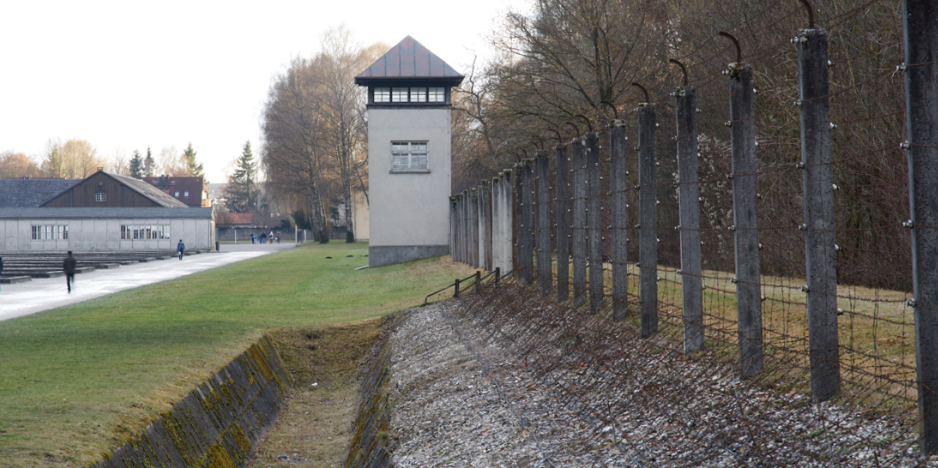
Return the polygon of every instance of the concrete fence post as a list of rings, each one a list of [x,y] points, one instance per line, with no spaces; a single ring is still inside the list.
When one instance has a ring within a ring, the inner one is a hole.
[[[467,229],[466,192],[464,191],[459,196],[459,234],[460,238],[459,240],[460,260],[463,264],[468,262],[468,255],[467,251],[468,247],[467,240],[468,234]]]
[[[484,241],[486,253],[484,269],[490,271],[494,270],[493,262],[494,260],[493,256],[494,252],[493,247],[493,230],[492,193],[493,186],[490,181],[485,180],[483,183],[484,190],[482,200],[483,204],[484,226]]]
[[[464,249],[466,261],[464,262],[468,265],[471,265],[472,253],[472,246],[471,241],[472,237],[471,220],[472,219],[470,210],[471,206],[471,201],[470,199],[471,191],[468,189],[464,191],[464,201],[463,205],[465,241]]]
[[[475,254],[473,260],[473,266],[477,268],[482,266],[480,259],[484,256],[482,237],[483,238],[481,226],[482,222],[480,196],[481,186],[478,187],[474,187],[471,195],[472,197],[474,224],[473,223],[474,236],[473,241],[475,250]]]
[[[603,295],[604,291],[602,239],[602,210],[600,164],[600,158],[597,133],[589,133],[586,138],[587,211],[589,262],[589,281],[590,311],[598,314],[603,308]]]
[[[457,251],[456,246],[457,228],[456,219],[457,221],[456,211],[457,201],[456,197],[452,196],[450,198],[450,231],[449,250],[453,261],[458,261]]]
[[[903,0],[904,37],[904,63],[901,68],[905,70],[907,142],[902,145],[907,150],[910,179],[910,220],[905,224],[911,228],[913,277],[913,301],[916,331],[917,379],[922,451],[925,456],[938,453],[938,258],[935,254],[938,249],[938,170],[938,73],[938,6],[931,0]]]
[[[486,259],[488,255],[486,242],[485,225],[486,227],[485,214],[485,195],[486,191],[484,182],[478,186],[476,193],[476,206],[478,214],[478,240],[479,250],[477,264],[479,268],[486,269]]]
[[[648,337],[658,332],[657,263],[657,195],[656,162],[656,116],[654,108],[650,103],[641,103],[638,109],[639,192],[639,211],[640,237],[639,241],[640,301],[641,312],[640,319],[641,337]]]
[[[491,231],[492,237],[492,266],[497,271],[501,263],[502,248],[501,243],[502,238],[501,231],[501,177],[494,177],[491,183],[491,215],[492,227]]]
[[[514,268],[515,264],[512,254],[513,248],[512,239],[514,214],[512,208],[513,195],[511,182],[512,172],[508,170],[503,173],[502,180],[502,215],[503,236],[502,245],[504,250],[502,254],[503,264],[501,265],[503,273],[511,272]]]
[[[698,149],[696,111],[696,92],[692,87],[684,86],[676,89],[676,128],[679,187],[679,208],[682,290],[682,307],[685,354],[703,349],[704,339],[702,300],[702,263],[699,226],[700,217],[698,175]]]
[[[840,389],[838,322],[837,315],[837,298],[833,180],[831,153],[828,62],[828,33],[822,29],[807,29],[801,31],[796,42],[798,51],[801,111],[801,139],[803,182],[807,296],[807,309],[809,328],[809,347],[812,395],[816,401],[825,401],[836,395]]]
[[[732,175],[734,227],[736,276],[732,281],[736,283],[738,333],[741,373],[742,377],[752,377],[763,370],[763,347],[761,305],[761,281],[760,277],[757,208],[757,180],[755,164],[755,146],[752,68],[750,64],[732,63],[729,68],[730,122],[732,153]]]
[[[572,218],[572,250],[574,306],[580,307],[586,304],[587,290],[586,263],[587,252],[586,235],[587,216],[586,211],[586,139],[576,138],[572,144],[572,203],[573,207]]]
[[[469,253],[469,264],[475,268],[479,268],[479,201],[478,188],[472,187],[469,191]]]
[[[536,233],[535,239],[537,255],[537,271],[538,285],[543,297],[551,296],[553,284],[552,271],[551,226],[550,228],[551,214],[549,168],[549,161],[546,151],[538,151],[536,158],[535,179],[537,206],[535,215]]]
[[[525,160],[522,165],[521,169],[522,179],[522,224],[523,228],[522,231],[523,242],[519,242],[523,247],[524,256],[519,256],[522,263],[523,275],[525,284],[530,285],[534,283],[534,210],[534,177],[532,164],[531,160]]]
[[[556,162],[556,201],[555,205],[556,217],[557,280],[557,299],[560,303],[569,299],[570,232],[569,228],[570,218],[570,185],[569,162],[564,145],[559,144],[555,146]]]
[[[624,122],[619,119],[611,123],[609,131],[610,145],[611,208],[612,212],[611,226],[612,248],[611,254],[612,272],[613,320],[618,321],[624,320],[628,314],[627,212],[627,187],[626,140]]]
[[[518,271],[517,271],[514,278],[524,278],[522,258],[523,249],[521,245],[522,240],[523,222],[522,204],[523,192],[523,172],[520,163],[515,165],[512,172],[514,187],[512,200],[513,206],[513,231],[512,235],[513,255],[513,263]]]
[[[454,244],[452,250],[453,261],[461,262],[459,247],[460,243],[460,219],[459,215],[460,211],[460,198],[458,194],[452,197],[453,203],[454,233]]]

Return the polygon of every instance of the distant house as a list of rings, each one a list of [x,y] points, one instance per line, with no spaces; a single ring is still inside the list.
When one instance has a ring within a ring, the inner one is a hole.
[[[76,207],[99,208],[134,207],[139,208],[153,208],[157,207],[172,208],[188,208],[189,206],[143,180],[99,170],[87,178],[78,182],[59,194],[41,204],[40,207],[51,208],[72,208]]]
[[[141,180],[148,183],[178,200],[190,207],[208,207],[212,205],[208,194],[204,186],[204,181],[203,177],[187,177],[165,176],[154,177],[142,177]]]
[[[0,179],[0,251],[43,250],[47,251],[132,250],[172,250],[180,238],[192,249],[211,249],[215,243],[213,208],[191,208],[177,199],[141,180],[100,170],[87,178],[78,180],[46,179]]]

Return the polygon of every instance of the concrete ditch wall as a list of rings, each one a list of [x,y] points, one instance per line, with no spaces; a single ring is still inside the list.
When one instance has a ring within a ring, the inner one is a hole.
[[[350,445],[349,455],[345,464],[345,468],[385,468],[391,466],[391,455],[387,448],[388,442],[388,431],[390,424],[390,415],[388,388],[390,380],[390,354],[389,346],[386,340],[381,346],[377,356],[366,371],[360,394],[360,404],[353,427],[354,431]]]
[[[209,379],[201,384],[177,403],[156,422],[152,424],[135,440],[118,447],[108,459],[94,464],[91,468],[162,467],[170,468],[183,467],[243,467],[264,431],[273,423],[282,406],[291,384],[281,359],[269,337],[265,336]]]

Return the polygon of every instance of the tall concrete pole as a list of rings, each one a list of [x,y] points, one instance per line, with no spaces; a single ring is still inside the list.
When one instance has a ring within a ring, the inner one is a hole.
[[[569,227],[570,219],[570,185],[569,162],[565,148],[561,143],[555,146],[556,162],[556,224],[557,264],[557,298],[560,303],[569,299],[570,231]]]
[[[763,370],[763,347],[761,305],[761,281],[760,277],[757,208],[757,181],[755,161],[755,146],[752,65],[736,62],[729,65],[730,124],[731,128],[733,200],[736,276],[733,280],[736,284],[738,333],[740,352],[741,376],[750,378]]]
[[[831,147],[828,68],[828,34],[824,29],[811,29],[801,30],[796,40],[798,52],[800,93],[802,158],[804,205],[804,224],[806,256],[807,305],[812,394],[816,401],[827,401],[840,391],[838,322],[837,317],[837,299],[833,173],[831,162]]]
[[[657,190],[656,167],[656,114],[653,106],[648,103],[641,103],[638,109],[639,184],[639,218],[640,228],[639,251],[640,275],[641,337],[648,337],[658,332],[657,262]]]
[[[930,0],[903,0],[905,56],[906,117],[908,141],[902,145],[908,153],[911,219],[905,224],[912,229],[913,299],[916,333],[917,382],[923,454],[928,455],[938,454],[938,254],[938,157],[938,4]]]
[[[535,162],[535,183],[537,204],[535,216],[536,231],[537,271],[538,285],[542,295],[546,298],[552,294],[552,259],[551,236],[551,205],[550,194],[549,163],[547,151],[538,151]]]
[[[597,133],[591,133],[586,136],[587,190],[587,217],[588,231],[590,310],[594,313],[599,313],[603,307],[603,292],[604,287],[602,249],[602,212],[600,164],[600,158]]]
[[[524,242],[518,242],[523,245],[524,256],[519,255],[522,262],[522,268],[524,273],[523,277],[526,284],[530,285],[534,283],[534,256],[533,254],[534,246],[534,177],[532,163],[530,160],[525,160],[522,164],[521,170],[522,178],[522,214],[523,220],[522,224],[523,228],[521,234]]]
[[[610,146],[611,205],[612,215],[611,226],[612,249],[611,253],[612,273],[613,319],[617,321],[625,320],[628,313],[627,214],[627,191],[626,140],[624,122],[617,120],[612,122],[609,130]]]
[[[703,349],[704,339],[704,330],[702,304],[702,265],[699,224],[700,217],[698,175],[698,157],[696,93],[692,87],[684,85],[675,91],[676,105],[677,152],[679,183],[679,209],[681,249],[682,307],[685,353],[695,352]]]
[[[587,252],[586,227],[587,223],[586,202],[586,140],[577,138],[572,145],[573,156],[572,161],[572,173],[573,237],[572,248],[574,305],[578,307],[586,305],[587,293],[586,260]]]

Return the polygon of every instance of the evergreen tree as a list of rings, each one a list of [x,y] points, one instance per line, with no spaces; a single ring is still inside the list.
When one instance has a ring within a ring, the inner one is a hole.
[[[146,157],[144,161],[144,175],[148,177],[153,177],[153,172],[155,168],[155,163],[151,151],[150,147],[147,147],[147,153]]]
[[[47,153],[45,158],[41,164],[41,169],[44,177],[63,177],[64,164],[61,150],[61,146],[59,143],[50,141],[47,145]]]
[[[199,163],[196,163],[196,151],[193,149],[191,141],[183,154],[185,159],[187,174],[191,177],[204,177],[203,168],[203,164]]]
[[[225,189],[226,205],[230,211],[240,213],[247,212],[255,208],[258,196],[258,191],[255,180],[256,176],[256,163],[253,158],[250,142],[248,140],[244,146],[242,155],[238,158],[236,170],[230,175]]]
[[[134,150],[133,156],[130,161],[129,166],[130,176],[135,178],[139,178],[143,177],[144,173],[143,164],[144,164],[140,154],[138,150]]]

